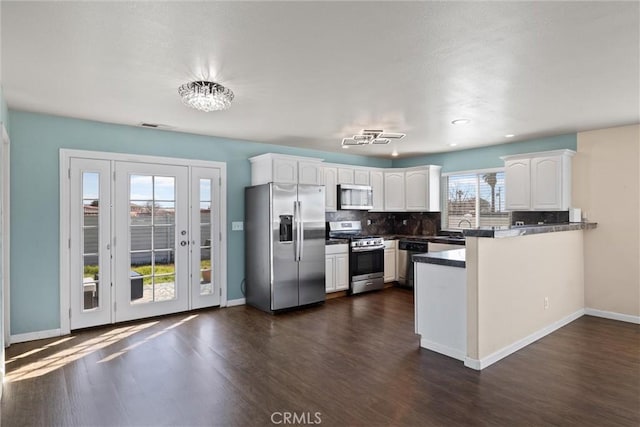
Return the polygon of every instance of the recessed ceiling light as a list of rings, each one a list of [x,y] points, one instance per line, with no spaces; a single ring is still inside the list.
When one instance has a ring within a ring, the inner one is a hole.
[[[347,145],[342,145],[343,150],[344,149],[348,149],[350,147]]]
[[[394,149],[392,153],[391,154],[392,157],[397,157],[399,155],[397,151],[397,150]]]
[[[457,146],[457,143],[452,143],[448,144],[448,145],[452,147]]]
[[[471,122],[469,121],[471,120],[462,118],[460,119],[456,119],[451,122],[452,124],[456,125],[463,124],[467,124]]]
[[[506,138],[512,138],[516,135],[512,134],[507,134],[503,136]]]

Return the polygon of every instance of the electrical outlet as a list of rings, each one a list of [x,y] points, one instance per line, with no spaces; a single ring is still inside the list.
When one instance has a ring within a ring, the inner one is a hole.
[[[544,300],[544,308],[545,310],[549,308],[549,297],[545,297]]]
[[[241,221],[233,221],[232,224],[232,231],[242,231],[243,229],[243,222]]]

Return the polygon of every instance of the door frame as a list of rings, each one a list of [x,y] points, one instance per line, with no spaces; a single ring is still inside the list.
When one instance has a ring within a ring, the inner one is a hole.
[[[2,228],[2,245],[3,249],[2,254],[2,304],[3,314],[2,331],[4,342],[4,347],[8,347],[11,343],[10,324],[10,230],[10,139],[4,123],[1,123],[2,131],[2,139],[0,148],[2,151],[1,159],[2,177]]]
[[[60,228],[59,248],[60,252],[60,272],[59,276],[60,302],[60,331],[61,335],[70,333],[70,258],[71,254],[69,249],[70,235],[70,197],[69,174],[71,158],[82,158],[99,160],[120,161],[166,165],[185,166],[189,168],[188,178],[191,183],[191,167],[215,168],[220,170],[220,272],[221,286],[220,307],[227,307],[227,205],[227,180],[226,163],[222,162],[191,159],[95,151],[68,149],[62,148],[59,152]],[[115,190],[112,185],[112,197]],[[188,203],[191,207],[191,199]]]

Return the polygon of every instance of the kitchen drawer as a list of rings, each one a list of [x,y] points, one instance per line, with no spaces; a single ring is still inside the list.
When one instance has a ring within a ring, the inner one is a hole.
[[[344,254],[348,253],[349,249],[349,248],[348,244],[334,244],[332,245],[326,245],[325,248],[325,253],[326,255],[339,254]]]

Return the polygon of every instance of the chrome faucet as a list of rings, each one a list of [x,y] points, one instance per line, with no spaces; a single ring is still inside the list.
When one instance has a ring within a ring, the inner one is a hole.
[[[468,228],[471,228],[472,226],[471,222],[467,219],[463,219],[459,221],[458,226],[460,228],[461,228],[461,224],[464,222],[466,222],[468,224]]]

